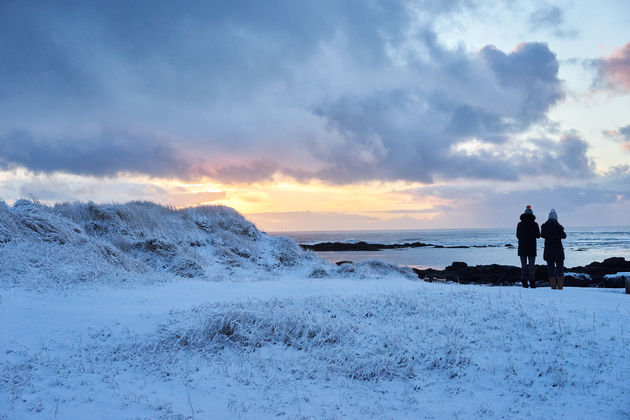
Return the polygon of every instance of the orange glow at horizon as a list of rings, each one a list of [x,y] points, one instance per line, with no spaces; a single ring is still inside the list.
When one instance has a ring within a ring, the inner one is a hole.
[[[231,207],[266,228],[277,231],[277,226],[286,226],[286,215],[293,215],[291,229],[299,229],[298,219],[304,221],[304,231],[318,223],[311,220],[323,220],[327,217],[362,216],[363,220],[375,224],[403,218],[408,224],[414,221],[430,220],[441,212],[435,207],[449,204],[447,200],[439,199],[435,197],[420,197],[412,191],[424,184],[405,182],[371,182],[348,185],[330,185],[317,181],[306,183],[300,183],[287,179],[276,179],[271,182],[252,184],[221,184],[204,180],[192,183],[172,181],[160,182],[161,186],[171,191],[188,191],[192,198],[196,195],[211,193],[223,195],[211,200],[195,202],[187,202],[185,206],[198,205],[223,205]]]
[[[213,188],[214,191],[221,190],[226,193],[226,198],[212,201],[211,204],[220,204],[232,207],[244,214],[250,214],[276,212],[303,212],[301,211],[348,213],[367,213],[406,210],[428,210],[445,203],[434,198],[425,198],[421,200],[405,191],[421,185],[401,182],[388,183],[376,182],[343,186],[332,186],[319,183],[300,184],[285,182],[260,185],[226,185],[219,189]]]

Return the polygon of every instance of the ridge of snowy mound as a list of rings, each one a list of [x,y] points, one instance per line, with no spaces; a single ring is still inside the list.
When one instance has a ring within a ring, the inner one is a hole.
[[[288,274],[317,278],[334,275],[344,277],[379,277],[392,275],[412,277],[411,271],[385,263],[374,261],[337,267],[322,260],[309,251],[303,251],[296,242],[287,237],[267,235],[233,209],[225,206],[201,206],[182,209],[176,209],[149,202],[131,202],[123,204],[65,203],[48,206],[35,201],[21,199],[10,206],[0,200],[0,285],[26,285],[35,286],[80,284],[84,282],[108,284],[118,284],[163,281],[177,277],[213,280],[256,280],[274,278]]]

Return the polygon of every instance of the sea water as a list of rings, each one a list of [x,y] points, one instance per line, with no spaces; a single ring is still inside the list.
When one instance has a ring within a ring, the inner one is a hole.
[[[517,240],[514,228],[455,229],[395,230],[387,231],[359,231],[277,232],[272,234],[289,236],[301,244],[313,244],[323,242],[363,242],[385,244],[420,242],[447,247],[458,246],[466,246],[470,248],[442,248],[428,247],[391,249],[379,251],[336,251],[316,252],[317,255],[331,262],[336,262],[344,260],[356,262],[372,259],[377,259],[399,265],[404,265],[421,268],[431,268],[442,269],[455,261],[465,262],[470,265],[502,264],[519,266],[520,262],[517,252]],[[583,266],[595,261],[601,261],[610,257],[623,257],[630,261],[630,226],[623,227],[564,227],[568,237],[562,241],[565,249],[565,267]],[[543,255],[544,240],[539,238],[536,264],[544,264]]]

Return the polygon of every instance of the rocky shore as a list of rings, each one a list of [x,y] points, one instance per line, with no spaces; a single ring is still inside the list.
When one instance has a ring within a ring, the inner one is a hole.
[[[420,279],[431,282],[441,281],[471,284],[511,285],[520,283],[520,267],[497,264],[470,266],[463,262],[454,262],[443,270],[427,269],[413,269]],[[624,287],[624,278],[610,276],[622,272],[630,272],[630,262],[622,258],[616,257],[606,259],[602,262],[594,262],[585,266],[565,268],[565,286],[582,287],[601,287],[620,288]],[[536,265],[536,278],[538,286],[548,286],[547,266],[543,265]]]
[[[470,266],[464,262],[454,262],[443,270],[429,269],[413,269],[420,279],[431,282],[455,282],[463,284],[474,284],[507,285],[520,284],[520,278],[521,268],[516,266],[495,264]],[[621,257],[606,258],[603,262],[594,262],[584,266],[565,268],[565,285],[576,287],[604,287],[619,288],[624,287],[624,278],[612,276],[617,273],[630,272],[630,262]],[[508,243],[501,245],[448,246],[419,242],[385,244],[360,241],[358,242],[324,242],[313,244],[299,244],[304,249],[320,252],[327,251],[376,251],[394,249],[428,247],[437,248],[488,248],[499,247],[514,248],[513,244]],[[537,286],[548,286],[547,265],[536,265],[536,276]],[[351,261],[339,261],[337,265],[351,263]]]

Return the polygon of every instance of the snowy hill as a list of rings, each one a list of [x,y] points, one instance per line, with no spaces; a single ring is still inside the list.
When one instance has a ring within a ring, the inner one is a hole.
[[[133,284],[171,280],[177,277],[202,279],[216,281],[229,280],[248,281],[297,274],[308,277],[320,277],[343,274],[373,276],[393,271],[414,277],[410,271],[374,262],[340,268],[325,262],[309,252],[304,251],[290,238],[266,235],[231,208],[220,206],[203,206],[178,210],[147,202],[134,202],[123,204],[68,203],[48,206],[29,200],[18,200],[11,207],[0,200],[0,282],[37,287],[56,286],[67,287],[84,283],[119,284]]]
[[[23,200],[9,206],[0,202],[0,419],[131,418],[181,419],[284,418],[547,418],[622,419],[630,417],[630,336],[627,325],[630,314],[630,298],[619,289],[529,289],[420,282],[407,270],[376,262],[337,267],[321,260],[286,238],[269,237],[228,207],[204,207],[176,210],[149,203],[129,203],[124,205],[64,204],[51,207]]]

